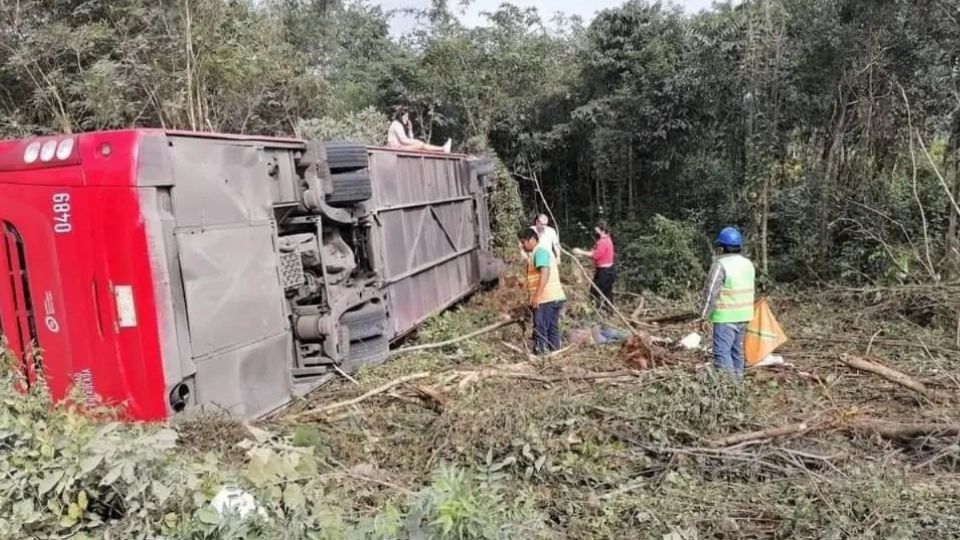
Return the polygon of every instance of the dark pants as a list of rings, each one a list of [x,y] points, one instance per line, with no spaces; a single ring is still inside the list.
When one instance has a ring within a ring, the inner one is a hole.
[[[614,267],[596,268],[593,280],[594,287],[591,287],[592,296],[601,308],[610,309],[614,301],[613,288],[617,276]]]
[[[725,371],[737,378],[743,378],[745,367],[743,348],[745,333],[746,323],[724,323],[713,325],[713,345],[714,367],[721,371]]]
[[[553,301],[555,302],[541,303],[534,311],[534,330],[533,334],[534,348],[534,353],[541,354],[551,351],[559,350],[561,344],[559,326],[559,319],[563,303],[562,301]]]

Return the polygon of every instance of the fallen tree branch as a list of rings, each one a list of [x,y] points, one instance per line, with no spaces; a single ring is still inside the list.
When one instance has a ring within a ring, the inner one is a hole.
[[[638,372],[634,370],[622,370],[606,372],[593,372],[570,374],[546,375],[542,375],[531,373],[493,369],[483,369],[475,371],[469,370],[462,371],[466,376],[474,375],[478,380],[488,378],[503,378],[524,380],[528,380],[547,384],[559,382],[574,381],[601,380],[627,378],[633,378],[637,376]]]
[[[443,392],[431,386],[425,385],[416,385],[414,388],[417,394],[436,410],[437,412],[441,412],[449,406],[449,396]]]
[[[423,400],[400,394],[394,391],[391,391],[384,394],[400,402],[416,406],[425,406],[429,409],[429,405]]]
[[[320,478],[331,478],[342,477],[349,478],[363,482],[369,483],[392,489],[411,496],[415,493],[407,488],[399,485],[395,483],[348,471],[344,468],[343,470],[335,471],[319,475]]]
[[[869,419],[843,425],[834,420],[812,424],[808,422],[793,423],[756,431],[740,433],[726,437],[705,441],[709,448],[723,448],[755,442],[764,442],[786,436],[799,435],[835,429],[849,433],[864,433],[875,434],[886,439],[906,441],[921,437],[960,437],[960,424],[938,423],[923,423],[911,424]]]
[[[843,355],[839,357],[840,362],[854,369],[874,374],[889,381],[911,390],[919,394],[932,401],[943,400],[949,399],[948,395],[934,391],[921,382],[901,372],[872,361],[859,357]]]
[[[336,364],[332,364],[332,368],[341,376],[353,384],[359,387],[359,382],[354,378],[345,372],[338,366]]]
[[[707,446],[714,448],[719,448],[732,446],[749,442],[762,441],[788,436],[801,434],[816,430],[824,429],[833,424],[828,423],[812,424],[806,422],[800,422],[756,431],[740,433],[716,439],[706,441]]]
[[[901,441],[907,441],[921,437],[960,437],[960,424],[923,422],[919,423],[902,423],[873,419],[868,419],[845,423],[835,419],[813,423],[809,421],[782,425],[755,431],[738,433],[725,437],[704,441],[707,448],[718,450],[731,450],[735,447],[751,443],[760,443],[783,437],[801,435],[830,430],[838,430],[849,434],[856,433],[874,434],[886,439]]]
[[[573,349],[576,344],[572,343],[565,347],[552,351],[547,354],[547,357],[557,357],[561,356],[570,350]]]
[[[645,298],[641,296],[638,304],[634,310],[631,314],[630,319],[633,320],[638,318],[641,314],[645,308]]]
[[[623,370],[603,372],[568,373],[552,375],[541,375],[534,373],[492,368],[482,368],[474,370],[458,369],[448,373],[455,374],[453,379],[460,378],[459,388],[486,378],[499,378],[527,380],[548,384],[571,381],[593,381],[635,378],[639,373],[633,370]],[[423,372],[405,376],[395,379],[352,399],[330,404],[287,416],[286,420],[297,420],[307,417],[322,416],[343,408],[356,405],[376,395],[385,394],[402,401],[413,403],[423,403],[390,391],[396,387],[409,382],[429,377],[431,373]],[[415,394],[436,404],[441,409],[448,404],[449,399],[444,388],[419,385],[414,390]]]
[[[699,315],[693,312],[685,312],[683,313],[675,314],[664,316],[650,318],[638,319],[636,321],[641,323],[650,324],[676,324],[688,322],[697,319]]]
[[[445,347],[465,340],[485,334],[506,326],[519,323],[520,319],[512,318],[508,320],[495,323],[468,334],[444,341],[440,342],[407,347],[394,350],[390,352],[390,356],[418,351],[428,350]]]
[[[783,467],[765,460],[760,456],[739,452],[734,448],[681,447],[677,448],[671,447],[662,447],[650,446],[632,437],[604,428],[600,428],[606,433],[621,441],[637,446],[649,454],[660,455],[671,455],[670,461],[665,466],[668,470],[678,454],[715,460],[729,460],[756,464],[789,475],[791,471]],[[616,492],[612,492],[611,496],[615,496]]]
[[[300,418],[325,414],[338,409],[355,405],[369,398],[379,394],[385,393],[395,387],[410,381],[421,379],[430,376],[430,372],[422,372],[401,377],[393,380],[363,394],[355,398],[348,400],[326,405],[288,416],[288,420],[295,420]]]
[[[883,438],[902,441],[914,439],[920,437],[955,437],[960,436],[960,424],[928,423],[909,424],[880,421],[867,421],[854,424],[848,427],[848,431],[873,433]]]
[[[749,367],[746,374],[763,380],[766,378],[778,378],[786,380],[796,377],[802,379],[811,381],[818,384],[823,384],[827,381],[818,374],[808,372],[801,370],[792,364],[785,363],[783,364],[761,367],[755,366]]]
[[[809,335],[790,335],[791,341],[810,341],[828,343],[857,345],[868,344],[871,342],[870,338],[847,338]],[[876,338],[871,340],[875,346],[880,345],[884,345],[893,347],[914,348],[920,348],[921,346],[915,342],[893,338]],[[951,355],[960,355],[960,350],[946,347],[928,346],[930,350]]]
[[[526,357],[528,361],[534,361],[538,358],[528,351],[521,348],[515,345],[505,342],[501,342],[502,345],[515,352],[521,355]]]

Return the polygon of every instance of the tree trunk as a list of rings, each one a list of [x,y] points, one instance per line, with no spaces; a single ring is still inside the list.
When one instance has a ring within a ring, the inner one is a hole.
[[[818,269],[821,273],[826,270],[831,243],[830,227],[832,222],[832,217],[829,211],[839,167],[838,160],[845,130],[847,111],[847,105],[841,88],[838,92],[837,105],[837,113],[833,122],[833,127],[829,136],[821,185],[817,219],[819,248],[818,261]]]
[[[945,250],[941,266],[945,280],[949,280],[960,275],[960,229],[960,215],[948,200],[947,205],[948,222],[945,237]],[[954,200],[960,200],[960,160],[958,156],[958,137],[960,129],[960,118],[953,123],[947,148],[944,155],[942,168],[948,181],[952,178],[952,191]]]
[[[761,271],[763,276],[769,276],[768,252],[768,233],[769,211],[769,199],[771,179],[768,175],[764,175],[761,196],[760,242],[761,254]]]
[[[194,101],[195,95],[193,66],[193,59],[194,55],[192,37],[192,15],[189,0],[184,0],[183,6],[184,14],[185,64],[187,110],[190,129],[197,132],[198,120]]]
[[[636,205],[636,188],[634,174],[632,135],[629,139],[628,148],[628,210],[630,219],[634,220],[637,218]]]
[[[612,215],[617,216],[617,218],[622,218],[626,213],[624,208],[625,190],[625,183],[629,179],[624,177],[629,175],[629,171],[625,176],[619,166],[617,168],[617,178],[616,187],[617,191],[615,205],[615,211]]]
[[[595,189],[597,205],[596,203],[593,207],[602,209],[605,203],[604,195],[602,187],[602,181],[601,179],[603,175],[598,173],[596,169],[596,165],[591,168],[595,178]]]

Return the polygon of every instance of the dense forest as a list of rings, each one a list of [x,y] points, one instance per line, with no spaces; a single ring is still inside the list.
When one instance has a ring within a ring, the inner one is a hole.
[[[527,214],[550,206],[566,239],[580,239],[594,219],[608,219],[617,235],[626,284],[671,293],[696,283],[707,253],[709,233],[728,223],[746,231],[752,254],[766,278],[782,282],[840,279],[861,285],[944,282],[960,275],[960,152],[960,6],[949,0],[757,0],[716,3],[712,10],[692,15],[667,2],[634,1],[599,13],[588,25],[576,17],[545,20],[539,12],[504,4],[478,27],[464,27],[456,17],[460,3],[434,0],[430,9],[410,12],[419,24],[400,38],[389,33],[390,14],[371,3],[326,0],[24,0],[0,3],[0,131],[5,136],[115,128],[134,125],[213,131],[351,138],[382,143],[389,115],[400,105],[412,107],[419,136],[438,142],[452,136],[461,150],[494,150],[519,182]]]

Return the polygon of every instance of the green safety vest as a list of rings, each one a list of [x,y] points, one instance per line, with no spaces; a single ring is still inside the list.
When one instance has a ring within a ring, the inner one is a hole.
[[[718,261],[725,273],[725,281],[716,301],[715,308],[710,317],[711,323],[742,323],[752,321],[754,314],[755,279],[755,270],[751,261],[745,257],[736,254],[720,257]]]

